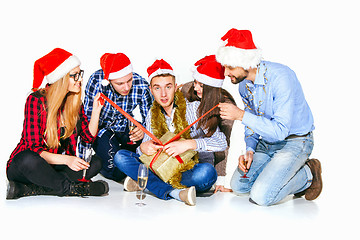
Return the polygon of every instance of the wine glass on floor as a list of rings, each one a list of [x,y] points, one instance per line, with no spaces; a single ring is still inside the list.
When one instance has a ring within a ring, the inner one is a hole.
[[[146,165],[142,164],[140,164],[138,170],[138,179],[137,183],[140,190],[139,196],[140,202],[137,202],[136,205],[140,206],[144,206],[147,204],[143,203],[143,199],[144,199],[146,195],[144,192],[145,189],[147,184],[148,178],[148,168]]]

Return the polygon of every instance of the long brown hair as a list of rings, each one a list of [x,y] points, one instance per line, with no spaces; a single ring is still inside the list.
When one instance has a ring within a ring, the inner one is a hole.
[[[195,101],[201,101],[198,110],[198,117],[202,116],[205,113],[220,102],[224,102],[225,98],[223,97],[227,97],[233,100],[233,98],[226,91],[221,88],[217,88],[204,84],[203,85],[203,89],[202,98],[198,97],[194,89],[194,85],[192,84],[188,92],[185,96],[190,102]],[[215,108],[213,111],[199,121],[198,128],[200,127],[209,131],[205,136],[209,137],[216,131],[217,127],[220,123],[221,120],[219,112],[219,108]]]
[[[73,133],[79,118],[79,113],[81,105],[81,91],[78,93],[68,92],[69,80],[69,73],[45,89],[42,89],[41,93],[46,96],[47,104],[47,110],[46,133],[46,142],[49,148],[54,149],[59,147],[59,139],[58,132],[60,127],[65,127],[65,132],[61,137],[65,139],[71,136]]]

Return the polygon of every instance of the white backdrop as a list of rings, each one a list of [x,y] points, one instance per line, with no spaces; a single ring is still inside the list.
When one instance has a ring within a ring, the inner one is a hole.
[[[61,47],[78,56],[82,62],[81,68],[85,70],[84,85],[92,72],[100,68],[99,59],[104,52],[123,52],[130,58],[136,72],[146,77],[146,68],[157,58],[163,58],[170,62],[177,74],[179,83],[191,81],[190,68],[194,62],[206,55],[215,53],[220,43],[220,38],[232,27],[251,30],[256,45],[263,49],[264,59],[286,64],[296,72],[315,118],[315,146],[312,156],[320,159],[323,165],[324,190],[321,198],[328,198],[330,203],[335,205],[357,191],[359,158],[356,152],[356,139],[360,132],[358,124],[359,114],[359,77],[358,63],[360,35],[359,29],[358,2],[349,0],[337,1],[315,1],[311,0],[295,1],[225,1],[162,1],[158,0],[148,1],[91,1],[51,1],[2,1],[0,11],[1,32],[0,49],[2,87],[0,98],[1,120],[1,171],[0,178],[1,192],[0,199],[5,199],[6,180],[5,171],[5,164],[11,152],[19,141],[22,128],[24,103],[32,85],[33,62],[56,47]],[[243,126],[238,122],[233,130],[228,171],[230,176],[236,163],[239,146],[243,146]],[[237,92],[237,88],[227,80],[223,86],[235,96],[238,104],[242,104]]]

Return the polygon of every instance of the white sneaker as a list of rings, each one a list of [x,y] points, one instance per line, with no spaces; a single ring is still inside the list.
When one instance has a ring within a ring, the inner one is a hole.
[[[188,205],[193,206],[197,205],[196,204],[196,190],[194,186],[190,187],[183,190],[179,193],[179,195],[180,199]]]
[[[128,176],[127,176],[124,182],[124,190],[131,192],[138,191],[140,191],[140,187],[139,189],[137,182]]]

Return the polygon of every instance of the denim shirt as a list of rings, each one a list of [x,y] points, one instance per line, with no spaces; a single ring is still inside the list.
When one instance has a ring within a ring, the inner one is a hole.
[[[242,98],[245,108],[245,112],[242,122],[245,126],[245,136],[246,148],[255,152],[256,147],[259,140],[261,138],[268,142],[274,142],[283,140],[290,135],[304,135],[314,129],[314,121],[312,113],[307,103],[299,81],[298,80],[295,73],[288,67],[281,64],[265,61],[261,61],[258,67],[254,83],[246,79],[239,84],[239,92]]]

